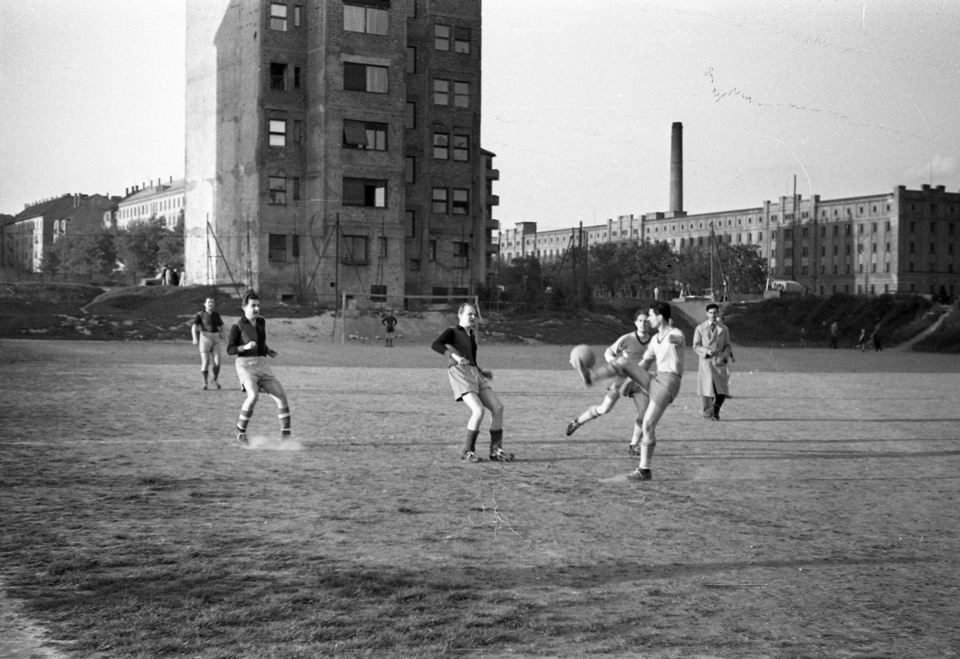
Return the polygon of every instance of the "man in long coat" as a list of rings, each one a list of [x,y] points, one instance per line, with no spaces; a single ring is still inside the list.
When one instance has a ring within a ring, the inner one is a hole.
[[[706,306],[707,320],[696,327],[693,340],[693,347],[699,358],[697,390],[703,401],[702,413],[705,420],[719,421],[719,413],[724,401],[729,395],[729,375],[727,364],[733,357],[728,328],[719,322],[719,306],[715,303],[711,303]]]

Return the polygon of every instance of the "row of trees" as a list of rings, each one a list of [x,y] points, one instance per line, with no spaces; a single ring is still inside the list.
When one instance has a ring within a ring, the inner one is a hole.
[[[153,277],[165,264],[182,270],[184,258],[184,241],[182,224],[172,231],[167,229],[162,219],[153,218],[149,220],[135,221],[123,229],[100,229],[91,233],[67,233],[60,237],[44,251],[41,266],[43,274],[92,278],[110,276],[119,271],[134,284],[142,277]]]
[[[619,244],[607,243],[590,246],[585,259],[575,247],[559,262],[543,264],[534,256],[519,257],[499,270],[500,301],[516,303],[533,308],[542,307],[558,308],[588,304],[592,297],[654,297],[654,292],[659,292],[661,299],[677,295],[682,291],[688,294],[708,294],[712,284],[714,296],[762,293],[767,279],[768,265],[757,245],[717,243],[709,250],[687,250],[676,253],[664,242],[642,242],[638,244]]]

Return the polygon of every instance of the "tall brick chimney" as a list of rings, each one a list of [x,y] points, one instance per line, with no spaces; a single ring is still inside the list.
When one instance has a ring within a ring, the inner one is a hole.
[[[683,167],[682,122],[673,122],[672,127],[671,152],[670,187],[670,211],[678,213],[683,211]]]

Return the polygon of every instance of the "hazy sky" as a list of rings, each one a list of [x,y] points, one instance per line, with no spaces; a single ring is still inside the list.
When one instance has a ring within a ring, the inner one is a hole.
[[[842,0],[484,0],[482,146],[497,154],[499,207],[494,214],[505,225],[534,220],[544,229],[600,222],[611,216],[668,210],[671,124],[678,120],[684,124],[684,209],[691,213],[751,207],[792,194],[795,175],[799,194],[827,199],[885,192],[902,183],[914,189],[927,182],[960,192],[960,49],[957,45],[960,3],[953,0],[893,0],[850,2]],[[183,174],[184,0],[0,0],[0,212],[17,213],[28,203],[67,192],[122,194],[125,187]]]

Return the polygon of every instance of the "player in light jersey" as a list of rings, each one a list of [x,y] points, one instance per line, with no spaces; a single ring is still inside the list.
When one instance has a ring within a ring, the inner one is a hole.
[[[644,414],[642,424],[642,438],[640,442],[640,461],[638,467],[626,477],[631,480],[648,480],[652,479],[651,464],[656,442],[656,427],[665,410],[673,401],[679,392],[683,369],[682,353],[685,342],[684,334],[671,323],[671,308],[668,303],[657,301],[651,305],[648,318],[650,325],[656,332],[648,345],[641,362],[637,364],[622,357],[591,370],[581,363],[574,364],[587,387],[597,380],[626,375],[648,393],[650,401]],[[656,363],[656,375],[651,375],[647,369]]]
[[[639,455],[638,445],[642,435],[642,420],[649,401],[647,393],[626,375],[616,377],[609,386],[602,402],[597,405],[593,405],[568,424],[566,431],[568,437],[584,424],[605,414],[612,410],[619,398],[623,396],[632,398],[637,409],[637,415],[630,447],[631,454]],[[648,311],[639,309],[634,315],[635,330],[620,337],[604,351],[604,356],[607,362],[612,362],[623,356],[634,362],[639,362],[645,352],[650,339],[650,327],[648,321]]]

